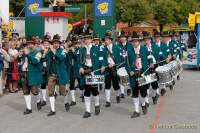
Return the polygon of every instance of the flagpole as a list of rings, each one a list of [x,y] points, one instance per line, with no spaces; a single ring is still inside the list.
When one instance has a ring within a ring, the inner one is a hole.
[[[2,19],[0,17],[0,51],[1,53],[2,45]],[[0,98],[3,94],[3,92],[2,79],[3,81],[2,76],[2,70],[0,73]]]

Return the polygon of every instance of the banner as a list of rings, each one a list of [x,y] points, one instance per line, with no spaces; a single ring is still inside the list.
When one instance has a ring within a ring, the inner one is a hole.
[[[196,67],[197,63],[197,49],[195,48],[191,49],[188,49],[186,53],[185,50],[183,53],[183,57],[182,61],[184,65],[195,65]]]
[[[43,3],[42,0],[26,0],[26,16],[39,16],[39,12],[37,12],[38,8],[42,8],[43,7]]]
[[[4,23],[7,24],[8,24],[9,20],[9,0],[0,0],[0,18],[2,18]]]
[[[113,7],[112,2],[113,4],[112,0],[95,0],[95,16],[112,16],[112,9]]]

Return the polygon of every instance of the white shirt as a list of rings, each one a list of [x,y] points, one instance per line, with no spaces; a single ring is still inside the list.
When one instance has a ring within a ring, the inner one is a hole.
[[[86,61],[85,65],[89,67],[92,67],[92,64],[91,57],[89,58],[86,57]],[[91,56],[90,55],[90,51],[92,47],[92,43],[88,45],[86,45],[87,55]]]
[[[27,71],[28,63],[28,58],[26,57],[23,65],[22,66],[22,71]]]
[[[134,50],[136,54],[140,54],[140,44],[136,49],[134,46]]]
[[[161,43],[160,41],[155,44],[159,45],[157,46],[160,47]]]
[[[113,44],[112,43],[107,46],[109,51],[111,52],[109,53],[114,53],[112,52]]]
[[[109,64],[115,65],[115,63],[112,57],[108,57],[108,59],[107,59]],[[113,48],[113,44],[112,43],[107,46],[109,51],[110,51],[111,55],[113,53],[112,48]]]

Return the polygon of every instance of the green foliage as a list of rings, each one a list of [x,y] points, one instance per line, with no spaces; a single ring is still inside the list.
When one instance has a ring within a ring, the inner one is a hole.
[[[155,19],[159,22],[164,24],[174,22],[179,24],[183,22],[187,22],[188,14],[188,13],[192,13],[200,11],[200,0],[115,0],[116,2],[116,16],[117,22],[128,22],[130,26],[136,23],[147,20],[149,15],[153,15]],[[14,17],[18,15],[25,5],[25,0],[10,0],[10,11],[14,13]],[[81,11],[78,13],[74,13],[74,17],[68,21],[72,23],[82,19],[84,19],[84,4],[79,4],[81,7]],[[87,16],[92,17],[93,15],[93,9],[92,4],[87,4]],[[45,6],[47,6],[48,0],[44,0]],[[23,16],[25,15],[24,12],[20,15]]]
[[[145,20],[146,16],[150,13],[150,10],[147,0],[129,0],[128,2],[123,0],[118,0],[120,1],[117,1],[116,9],[117,9],[116,13],[117,15],[117,19],[118,21],[127,22],[129,23],[129,26],[131,26],[136,23],[138,23]]]

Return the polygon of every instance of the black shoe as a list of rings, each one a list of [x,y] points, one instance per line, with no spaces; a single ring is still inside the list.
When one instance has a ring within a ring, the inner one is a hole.
[[[46,105],[46,101],[42,101],[41,104],[41,106],[45,106]]]
[[[100,106],[95,106],[95,115],[99,115],[100,113]]]
[[[178,80],[180,80],[180,76],[178,74],[177,79]]]
[[[57,98],[57,94],[56,91],[54,95],[55,99]]]
[[[117,103],[120,103],[120,96],[116,96],[116,99]]]
[[[146,106],[142,106],[142,110],[144,115],[148,114],[147,113],[147,106],[145,105]]]
[[[32,113],[32,110],[27,109],[24,111],[24,115],[27,115]]]
[[[111,103],[110,102],[106,102],[105,107],[111,107]]]
[[[157,93],[155,97],[152,97],[153,103],[156,104],[157,104],[157,103],[159,96]]]
[[[83,116],[83,118],[87,118],[91,117],[91,113],[87,112],[85,112]]]
[[[131,94],[131,89],[127,89],[127,96],[130,96]]]
[[[68,113],[70,110],[70,105],[71,104],[67,103],[65,105],[65,109]]]
[[[121,98],[123,98],[124,100],[125,96],[124,94],[123,94],[121,94]]]
[[[40,110],[42,109],[41,101],[37,103],[37,109]]]
[[[70,104],[70,106],[75,106],[76,104],[76,102],[72,101]]]
[[[135,118],[140,116],[140,113],[138,112],[133,112],[133,115],[132,113],[131,118]]]
[[[149,107],[149,103],[145,102],[145,106],[148,108]]]
[[[51,116],[56,115],[56,112],[50,111],[47,115],[47,116]]]
[[[169,86],[171,91],[173,90],[173,85],[171,85]]]
[[[165,89],[161,89],[161,96],[164,96],[166,92],[166,90]]]

